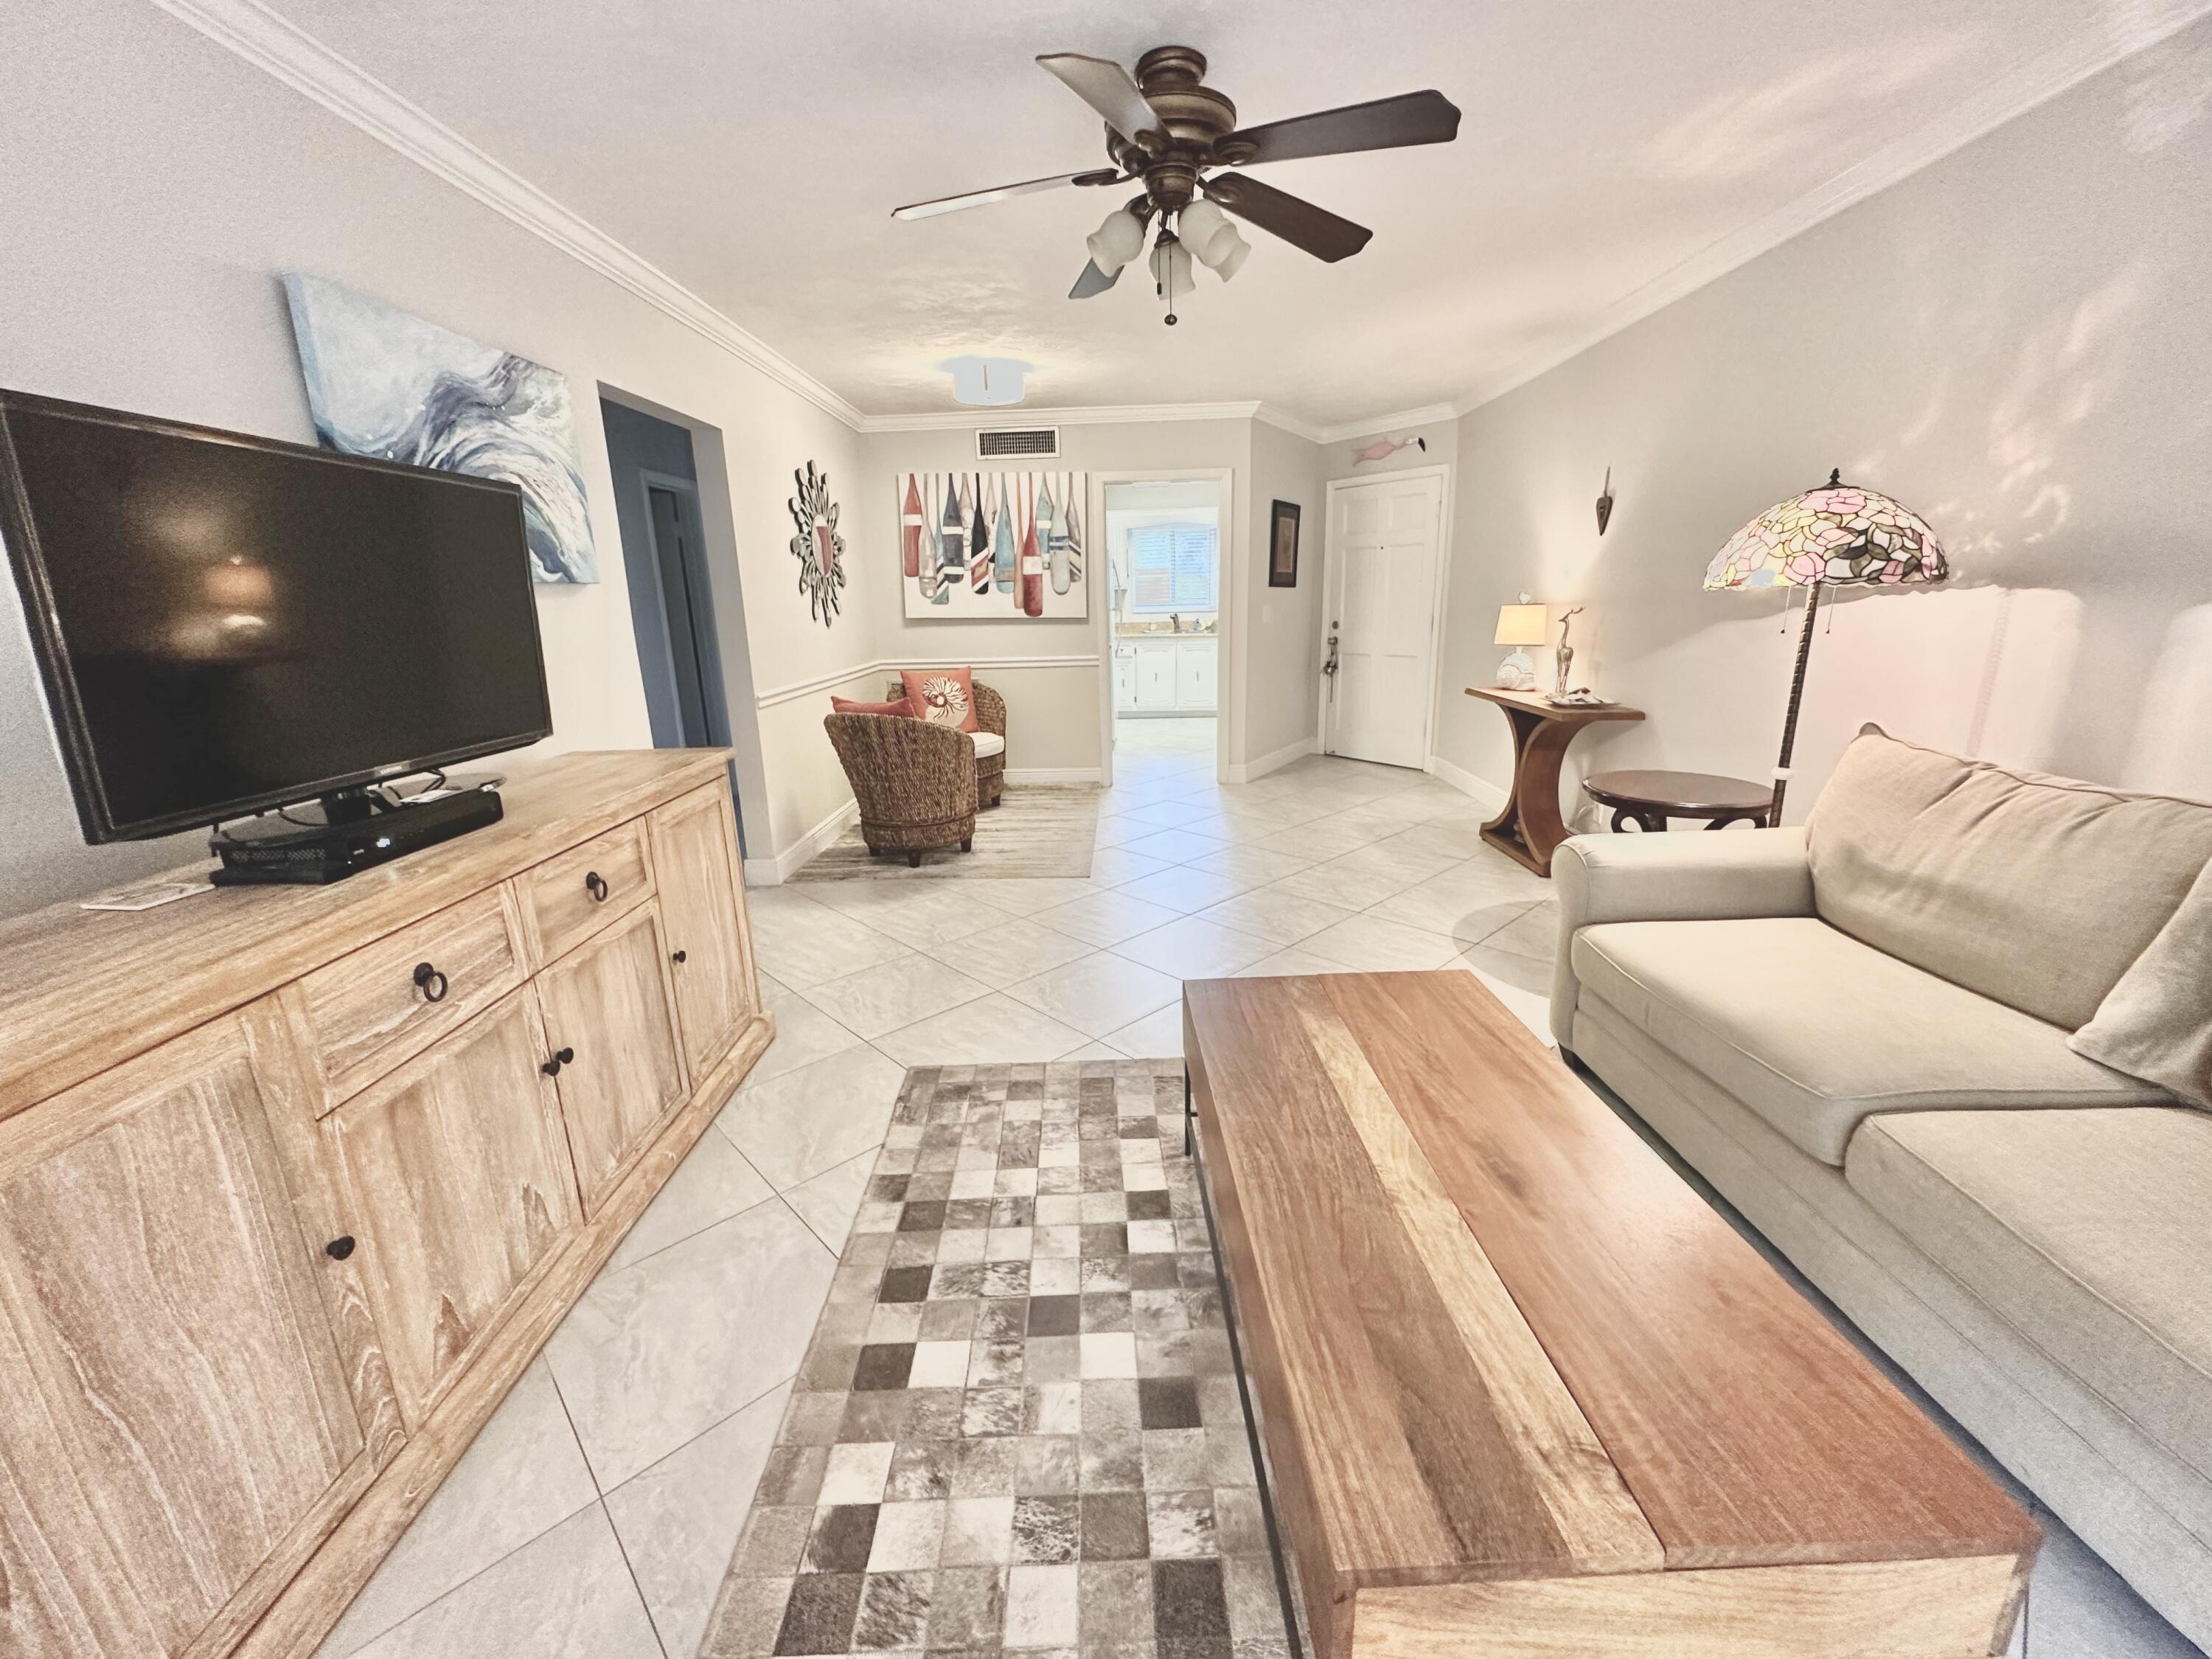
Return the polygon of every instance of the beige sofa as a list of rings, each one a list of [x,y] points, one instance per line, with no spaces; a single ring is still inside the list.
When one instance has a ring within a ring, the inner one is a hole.
[[[2212,808],[1964,763],[1867,730],[1851,746],[1803,829],[1577,837],[1555,860],[1563,928],[1550,1018],[1559,1042],[1611,1087],[2050,1507],[2196,1642],[2212,1647],[2212,1115],[2158,1084],[2088,1059],[2075,1044],[2123,1057],[2198,1098],[2212,1018]],[[2130,1049],[2110,1038],[2122,1015],[2136,1022]]]

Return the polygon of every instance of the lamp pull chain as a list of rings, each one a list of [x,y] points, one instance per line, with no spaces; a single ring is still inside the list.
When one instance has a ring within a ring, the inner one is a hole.
[[[1785,602],[1778,631],[1786,636],[1789,632],[1790,615],[1796,601],[1796,588],[1793,586],[1784,586]]]

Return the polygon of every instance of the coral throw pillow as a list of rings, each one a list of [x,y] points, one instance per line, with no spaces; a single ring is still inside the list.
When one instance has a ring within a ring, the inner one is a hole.
[[[849,700],[832,695],[833,712],[843,714],[866,714],[912,718],[915,713],[913,706],[906,700],[875,702]]]
[[[922,720],[972,733],[981,729],[975,715],[971,668],[901,671],[901,679],[909,702]]]

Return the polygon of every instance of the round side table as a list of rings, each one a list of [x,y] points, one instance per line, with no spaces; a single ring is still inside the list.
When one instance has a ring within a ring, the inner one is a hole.
[[[1632,823],[1646,832],[1664,831],[1670,817],[1704,819],[1711,830],[1741,820],[1760,827],[1767,824],[1774,800],[1771,788],[1746,781],[1713,775],[1663,770],[1620,770],[1595,774],[1584,781],[1584,791],[1599,805],[1613,808],[1612,829],[1619,833]]]

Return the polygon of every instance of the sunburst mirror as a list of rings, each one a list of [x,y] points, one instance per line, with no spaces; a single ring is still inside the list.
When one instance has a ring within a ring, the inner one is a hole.
[[[840,595],[846,580],[843,565],[844,542],[837,529],[839,507],[830,496],[828,478],[810,460],[803,470],[793,471],[798,489],[788,506],[797,530],[789,544],[799,566],[798,587],[808,596],[812,616],[826,627],[833,623],[840,611]]]

